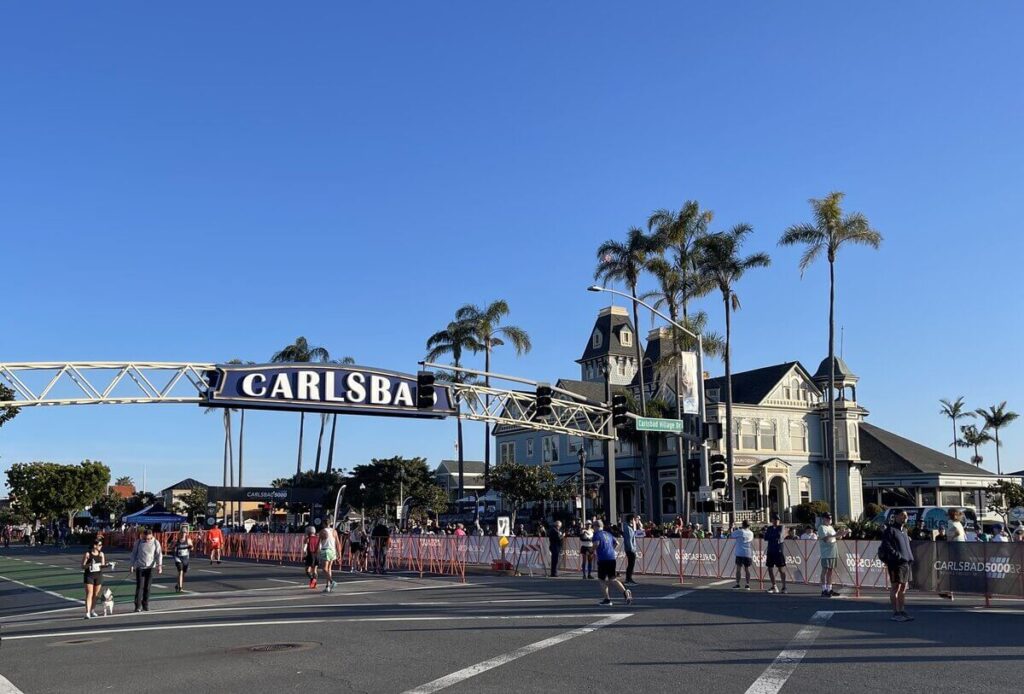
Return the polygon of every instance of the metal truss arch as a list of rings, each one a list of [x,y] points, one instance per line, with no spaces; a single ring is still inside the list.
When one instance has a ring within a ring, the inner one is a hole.
[[[0,363],[0,380],[5,381],[15,392],[15,400],[0,402],[0,406],[47,406],[107,404],[187,403],[198,404],[207,387],[204,372],[214,366],[210,363],[176,362],[98,362],[42,362]],[[45,382],[40,385],[30,383],[27,374],[42,374]]]

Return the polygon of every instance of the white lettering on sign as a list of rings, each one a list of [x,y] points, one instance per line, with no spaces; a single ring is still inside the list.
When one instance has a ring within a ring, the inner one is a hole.
[[[265,384],[267,379],[262,373],[254,373],[246,376],[242,379],[241,386],[242,392],[246,395],[252,397],[263,397],[266,393],[266,389]],[[257,381],[260,385],[258,390],[254,387]]]
[[[401,380],[398,384],[395,394],[393,404],[397,406],[407,406],[412,407],[414,404],[411,390],[409,384]]]
[[[364,401],[366,397],[365,378],[363,374],[358,372],[354,372],[349,374],[346,380],[346,386],[348,393],[348,400],[353,403],[360,403]]]
[[[324,375],[324,400],[330,402],[345,402],[345,398],[335,394],[335,373],[332,371],[327,371]]]
[[[290,381],[286,373],[280,373],[275,376],[274,383],[271,390],[270,397],[274,398],[293,399],[293,392]]]
[[[371,375],[370,382],[370,403],[376,405],[389,405],[391,400],[390,389],[390,381],[383,377],[376,375]]]
[[[296,373],[297,379],[296,398],[302,400],[319,400],[319,385],[320,377],[316,372],[303,370]]]

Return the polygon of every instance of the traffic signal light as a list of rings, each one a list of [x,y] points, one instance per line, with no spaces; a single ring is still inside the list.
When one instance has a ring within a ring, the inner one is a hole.
[[[690,458],[685,462],[686,488],[686,492],[695,492],[699,491],[701,479],[700,468],[700,458]]]
[[[721,489],[725,489],[727,485],[727,466],[724,457],[720,455],[711,456],[710,463],[710,485],[713,490]]]
[[[722,428],[720,423],[716,422],[703,422],[702,429],[702,440],[706,441],[711,440],[718,440],[722,439]]]
[[[536,401],[533,416],[534,420],[552,415],[552,399],[553,391],[550,385],[544,384],[538,384],[536,391]]]
[[[435,377],[433,373],[428,371],[419,371],[417,374],[417,409],[429,409],[433,407],[435,399],[434,387],[435,381]]]
[[[622,427],[626,425],[627,419],[627,400],[625,395],[619,394],[612,396],[612,422],[614,427]]]

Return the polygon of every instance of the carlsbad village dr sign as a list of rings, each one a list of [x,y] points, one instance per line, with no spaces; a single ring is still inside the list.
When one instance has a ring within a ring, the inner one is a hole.
[[[310,363],[306,364],[218,365],[206,374],[208,388],[201,404],[210,407],[239,408],[427,418],[442,418],[455,414],[449,389],[443,386],[424,386],[433,389],[432,407],[417,407],[417,376],[367,367]]]

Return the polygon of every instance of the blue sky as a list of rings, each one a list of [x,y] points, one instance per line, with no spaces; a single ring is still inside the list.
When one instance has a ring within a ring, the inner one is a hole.
[[[356,4],[179,3],[172,7],[109,2],[66,6],[7,2],[0,10],[0,212],[6,285],[0,361],[85,360],[263,360],[299,335],[365,364],[413,372],[428,334],[444,326],[459,305],[505,298],[535,344],[529,356],[498,352],[494,369],[546,380],[572,375],[602,298],[586,293],[598,244],[644,222],[650,210],[696,199],[716,213],[715,229],[746,221],[756,228],[748,248],[771,252],[774,265],[742,280],[733,337],[737,371],[798,358],[813,371],[827,350],[827,265],[798,273],[799,251],[775,246],[785,226],[809,219],[807,199],[837,189],[886,236],[882,250],[846,249],[838,266],[838,323],[845,327],[845,358],[862,379],[858,394],[872,422],[937,448],[949,443],[949,422],[938,415],[938,398],[965,395],[973,408],[1005,400],[1023,412],[1019,202],[1024,176],[1022,7],[1016,3],[700,4],[650,3],[641,12],[617,3],[522,4],[486,7],[470,2]],[[98,459],[156,489],[189,475],[213,483],[221,476],[221,421],[190,406],[28,409],[0,432],[0,468],[17,461]],[[343,467],[394,454],[453,457],[454,424],[350,417],[342,420],[337,454]],[[256,412],[247,419],[246,482],[261,483],[293,471],[297,416]],[[1024,421],[1004,431],[1003,470],[1024,468]],[[482,425],[467,425],[467,455],[482,455]],[[720,329],[720,301],[703,301]]]

